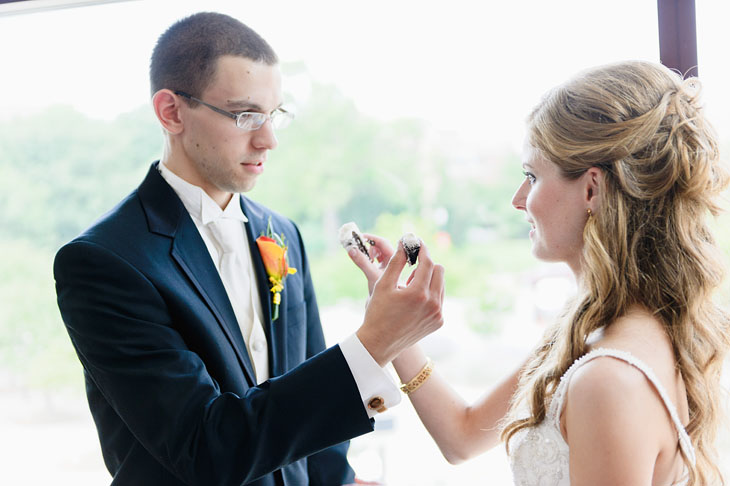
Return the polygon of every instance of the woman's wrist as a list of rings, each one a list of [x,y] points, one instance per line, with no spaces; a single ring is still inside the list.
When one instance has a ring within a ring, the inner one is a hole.
[[[426,363],[416,376],[407,382],[401,384],[400,390],[407,395],[409,395],[419,389],[428,379],[433,371],[434,366],[433,361],[428,357]]]
[[[402,351],[392,362],[395,369],[402,382],[406,383],[416,376],[423,368],[427,362],[427,358],[420,346],[416,344]]]

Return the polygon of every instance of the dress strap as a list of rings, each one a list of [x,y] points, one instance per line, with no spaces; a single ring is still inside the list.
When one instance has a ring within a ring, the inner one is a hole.
[[[573,374],[584,364],[598,357],[607,356],[622,360],[640,370],[652,384],[659,394],[672,420],[677,431],[681,449],[693,465],[696,460],[694,447],[679,417],[675,406],[668,396],[663,386],[650,367],[627,351],[608,348],[596,348],[575,361],[562,377],[550,405],[549,412],[550,417],[555,421],[559,431],[560,429],[559,416],[562,409],[568,384]]]

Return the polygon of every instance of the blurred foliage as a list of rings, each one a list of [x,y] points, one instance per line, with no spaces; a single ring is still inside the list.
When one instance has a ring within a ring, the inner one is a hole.
[[[142,109],[120,117],[112,123],[88,119],[70,108],[56,106],[34,116],[16,119],[0,124],[0,231],[0,237],[8,239],[26,238],[39,245],[52,248],[69,239],[111,207],[138,184],[147,169],[146,161],[152,162],[161,145],[160,130],[148,109]]]
[[[298,224],[306,241],[320,306],[329,306],[345,298],[364,299],[366,290],[364,277],[339,246],[337,235],[340,224],[354,220],[363,231],[377,233],[394,243],[406,230],[418,234],[427,244],[435,260],[445,265],[447,295],[471,301],[470,325],[479,332],[493,332],[501,315],[509,311],[515,296],[492,277],[534,268],[523,215],[511,207],[511,198],[522,177],[516,154],[475,154],[468,158],[452,156],[452,149],[419,120],[376,121],[358,112],[354,104],[331,86],[315,85],[291,127],[279,133],[279,147],[270,154],[265,174],[249,196],[290,217]],[[0,122],[0,333],[0,371],[7,368],[31,385],[50,387],[81,383],[80,369],[56,306],[51,264],[56,250],[120,201],[140,183],[149,166],[161,153],[163,136],[150,107],[143,107],[109,121],[92,120],[66,106],[54,106],[41,113]],[[729,225],[718,224],[725,242],[730,241]]]
[[[508,205],[516,180],[496,176],[497,164],[483,164],[484,177],[474,176],[473,160],[468,172],[447,157],[448,151],[434,143],[423,123],[417,120],[377,121],[360,114],[353,103],[331,86],[313,85],[308,101],[299,107],[296,123],[279,134],[279,147],[271,153],[265,174],[249,195],[296,221],[306,240],[320,306],[331,305],[344,298],[362,299],[366,293],[365,279],[338,245],[338,227],[349,220],[394,242],[406,231],[413,231],[427,242],[435,258],[446,265],[449,294],[481,300],[490,291],[484,276],[495,270],[504,270],[506,261],[520,258],[514,250],[525,246],[506,244],[500,238],[526,233],[519,214]],[[151,108],[146,106],[108,121],[90,119],[67,106],[53,106],[42,112],[0,123],[0,270],[0,368],[10,368],[28,383],[42,387],[80,382],[79,366],[56,307],[52,273],[54,251],[114,206],[140,183],[151,162],[160,157],[163,138]]]
[[[8,368],[18,374],[27,384],[38,387],[63,386],[73,383],[79,386],[81,379],[81,368],[61,321],[56,305],[52,271],[53,250],[36,244],[28,239],[17,238],[12,240],[0,239],[0,321],[0,370]]]

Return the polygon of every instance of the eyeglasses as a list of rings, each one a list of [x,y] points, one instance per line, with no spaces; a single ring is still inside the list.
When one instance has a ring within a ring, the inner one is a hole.
[[[281,108],[278,108],[270,114],[255,112],[247,112],[233,113],[222,109],[207,103],[182,91],[175,91],[175,94],[202,104],[212,110],[235,120],[237,127],[248,131],[252,131],[260,129],[268,119],[270,120],[274,129],[282,129],[289,125],[294,117],[293,114]]]

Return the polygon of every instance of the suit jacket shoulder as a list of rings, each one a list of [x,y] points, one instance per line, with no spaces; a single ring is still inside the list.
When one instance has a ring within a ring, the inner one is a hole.
[[[54,263],[58,303],[63,320],[84,369],[89,403],[99,434],[104,459],[117,484],[154,485],[209,484],[274,484],[272,473],[280,469],[285,484],[306,484],[306,457],[350,438],[372,430],[347,364],[337,346],[323,351],[314,300],[303,247],[297,228],[291,221],[246,198],[245,203],[252,226],[265,224],[271,214],[272,225],[290,241],[291,257],[302,269],[302,275],[288,283],[286,302],[282,302],[282,320],[271,324],[273,356],[282,357],[276,376],[262,386],[255,386],[247,374],[242,339],[222,283],[198,231],[176,194],[153,165],[141,186],[71,242],[60,249]]]

